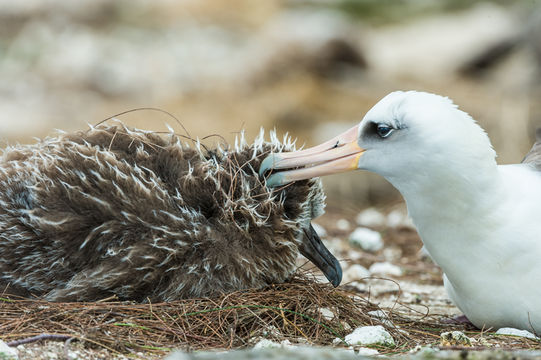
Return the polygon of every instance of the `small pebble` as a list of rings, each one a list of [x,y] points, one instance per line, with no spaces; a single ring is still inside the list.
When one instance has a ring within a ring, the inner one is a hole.
[[[335,317],[335,313],[331,310],[328,308],[320,308],[319,311],[321,315],[322,318],[328,321],[330,321],[334,319]]]
[[[508,335],[515,336],[524,337],[532,339],[540,339],[532,333],[526,330],[521,330],[514,328],[504,327],[506,328],[501,328],[495,333],[498,335]]]
[[[386,221],[385,216],[380,212],[374,208],[369,208],[362,211],[357,215],[356,220],[357,224],[361,226],[368,227],[380,227],[384,225]]]
[[[361,265],[357,264],[354,264],[348,267],[347,267],[343,273],[342,280],[342,284],[346,284],[351,282],[360,280],[364,278],[370,277],[370,273],[366,268]]]
[[[350,331],[352,329],[350,325],[348,325],[350,324],[344,321],[341,321],[341,324],[344,330],[346,331]]]
[[[363,253],[357,250],[351,250],[347,252],[347,255],[350,260],[358,260],[362,258],[363,258]]]
[[[398,247],[394,246],[392,247],[387,247],[383,249],[383,255],[386,261],[391,261],[389,262],[401,260],[402,256],[402,250]]]
[[[387,220],[386,220],[388,228],[389,227],[395,228],[398,227],[405,227],[414,228],[414,226],[412,220],[401,210],[396,209],[396,210],[391,211],[387,216]]]
[[[366,251],[370,252],[374,252],[378,251],[383,247],[383,243],[381,235],[379,232],[367,228],[357,227],[349,236],[349,241],[351,245],[357,246]]]
[[[346,231],[350,229],[350,223],[345,219],[339,219],[336,223],[336,225],[337,229],[342,231]]]
[[[379,263],[375,263],[370,266],[369,271],[372,274],[385,275],[394,276],[400,276],[403,274],[403,270],[400,267],[388,262],[377,262]]]
[[[375,326],[365,326],[356,328],[351,334],[346,335],[345,339],[348,344],[353,345],[373,345],[394,346],[395,344],[394,340],[390,334],[380,324]]]

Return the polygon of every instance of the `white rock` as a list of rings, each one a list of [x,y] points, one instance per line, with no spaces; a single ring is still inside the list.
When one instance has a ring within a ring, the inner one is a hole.
[[[397,261],[402,258],[402,250],[398,247],[388,247],[384,248],[382,253],[386,261]]]
[[[344,321],[341,321],[341,324],[344,330],[347,331],[351,330],[352,329],[350,325],[348,325],[350,324]]]
[[[319,311],[323,319],[330,321],[335,318],[335,314],[331,309],[327,308],[320,308]]]
[[[351,282],[353,281],[360,280],[364,278],[370,277],[370,273],[366,268],[361,265],[358,264],[354,264],[345,269],[343,273],[342,280],[342,284],[346,284]]]
[[[399,210],[392,210],[387,216],[386,222],[388,227],[396,227],[402,224],[404,216],[404,214]]]
[[[345,339],[348,344],[353,345],[373,345],[394,346],[395,344],[394,340],[390,334],[380,325],[370,326],[359,327],[354,330],[351,334],[346,335]]]
[[[383,243],[380,232],[375,231],[367,228],[359,227],[351,233],[349,237],[349,241],[352,245],[357,246],[366,251],[373,252],[380,250],[383,246]]]
[[[347,258],[354,261],[363,258],[363,253],[357,250],[351,250],[347,252]]]
[[[5,355],[6,360],[7,359],[18,359],[18,353],[17,349],[11,347],[1,340],[0,341],[0,358],[4,359],[3,358],[2,355]]]
[[[532,339],[540,339],[532,333],[526,330],[518,330],[520,329],[505,327],[507,328],[501,328],[495,333],[498,335],[507,335],[524,337]]]
[[[357,224],[361,226],[370,227],[379,227],[384,225],[386,221],[386,217],[380,212],[374,208],[369,208],[362,211],[357,215],[356,220]]]
[[[316,223],[312,222],[311,224],[313,228],[317,234],[320,238],[323,238],[327,236],[327,232],[325,228],[322,226]]]
[[[382,262],[380,263],[375,263],[370,266],[369,271],[372,274],[384,275],[397,276],[401,276],[403,273],[402,269],[398,266],[395,265],[388,262]]]
[[[336,226],[339,230],[346,231],[350,229],[350,222],[345,219],[340,219],[336,222]]]
[[[401,210],[396,209],[396,210],[391,211],[387,216],[386,222],[388,227],[401,227],[401,226],[413,228],[414,226],[412,220],[408,217],[406,213],[405,213]]]

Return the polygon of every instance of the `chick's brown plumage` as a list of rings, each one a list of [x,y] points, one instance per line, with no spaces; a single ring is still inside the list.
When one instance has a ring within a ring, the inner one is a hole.
[[[163,136],[118,125],[112,126],[103,125],[72,134],[64,133],[33,145],[8,147],[0,161],[0,283],[19,293],[38,295],[53,301],[92,301],[115,295],[122,299],[164,301],[182,298],[207,296],[284,281],[294,270],[298,249],[311,219],[322,212],[324,198],[319,180],[302,181],[282,189],[269,190],[257,173],[260,162],[270,151],[291,150],[292,145],[278,142],[264,143],[261,136],[253,145],[241,144],[234,149],[208,151],[184,145],[176,135]]]

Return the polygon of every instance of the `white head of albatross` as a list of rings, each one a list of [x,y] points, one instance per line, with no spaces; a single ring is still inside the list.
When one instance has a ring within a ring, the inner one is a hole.
[[[449,295],[455,303],[476,326],[497,328],[511,326],[541,333],[541,144],[536,144],[522,164],[497,166],[495,159],[496,155],[486,134],[469,115],[459,109],[449,99],[431,94],[411,91],[391,93],[374,106],[357,126],[321,145],[298,152],[273,154],[264,160],[260,172],[277,169],[267,180],[268,185],[278,185],[302,179],[356,169],[368,170],[382,175],[398,189],[406,200],[408,210],[429,253],[444,272],[444,283]]]

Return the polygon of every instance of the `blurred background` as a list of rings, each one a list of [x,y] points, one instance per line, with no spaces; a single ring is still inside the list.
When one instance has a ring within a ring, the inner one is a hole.
[[[541,124],[541,1],[405,0],[126,0],[117,1],[98,0],[0,0],[0,137],[2,143],[31,142],[52,132],[55,128],[70,131],[77,130],[126,110],[144,107],[161,108],[176,116],[195,138],[218,133],[231,142],[238,131],[245,129],[250,140],[261,127],[286,132],[299,139],[297,144],[314,145],[335,135],[357,123],[368,109],[387,93],[397,90],[423,90],[451,97],[487,130],[499,155],[499,163],[518,162],[530,148],[535,128]],[[398,193],[381,178],[361,172],[324,178],[330,203],[358,209],[368,206],[399,201]],[[137,111],[119,117],[127,124],[151,130],[164,130],[166,122],[182,134],[182,128],[163,112]]]

